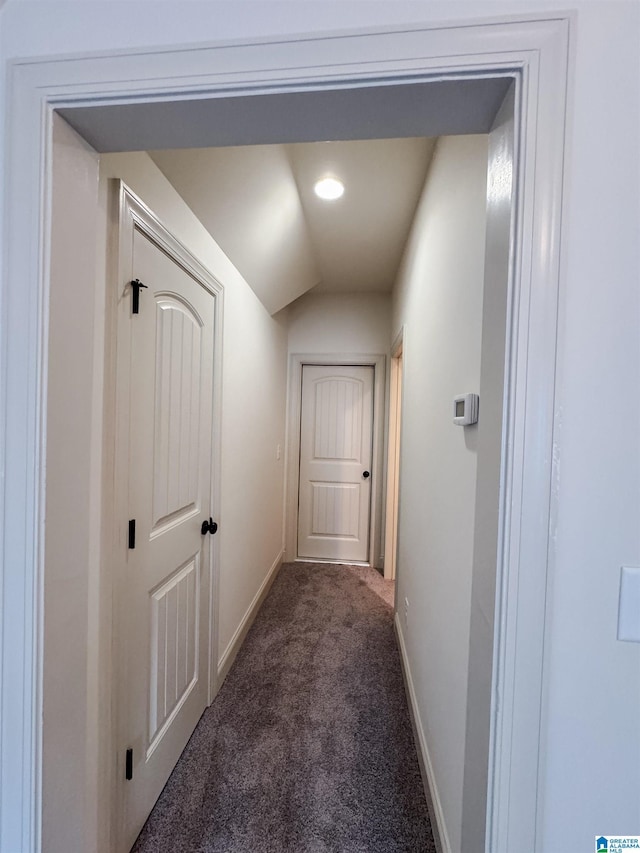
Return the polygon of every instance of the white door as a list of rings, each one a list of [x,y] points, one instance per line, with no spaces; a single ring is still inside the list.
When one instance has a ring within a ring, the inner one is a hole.
[[[371,477],[374,368],[369,366],[351,366],[303,365],[302,375],[299,499],[298,522],[298,557],[323,560],[364,562],[368,560],[371,495]]]
[[[136,227],[133,234],[132,277],[147,286],[139,292],[139,313],[127,317],[130,337],[128,518],[135,521],[135,542],[130,540],[121,597],[124,654],[124,671],[119,693],[122,748],[125,752],[125,767],[121,774],[124,848],[130,849],[208,702],[208,685],[210,536],[200,528],[210,515],[214,324],[215,296]]]

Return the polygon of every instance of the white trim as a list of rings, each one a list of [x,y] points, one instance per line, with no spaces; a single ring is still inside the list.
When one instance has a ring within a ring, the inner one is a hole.
[[[569,22],[568,17],[531,58],[516,81],[514,192],[506,347],[505,394],[495,618],[490,759],[487,810],[487,850],[507,852],[519,847],[537,851],[538,775],[547,576],[553,550],[549,524],[552,504],[556,498],[551,489],[561,232]]]
[[[278,574],[282,565],[284,552],[280,551],[234,633],[220,659],[217,669],[218,688],[222,685],[238,653],[247,634],[256,618],[262,604]]]
[[[448,835],[444,813],[441,803],[439,793],[418,704],[401,625],[400,616],[396,609],[394,623],[398,644],[410,714],[417,741],[419,764],[431,819],[435,824],[434,840],[439,853],[451,853],[451,846]]]
[[[47,199],[52,108],[150,99],[173,100],[264,92],[365,85],[386,80],[436,81],[444,78],[513,75],[521,80],[516,122],[519,138],[517,243],[514,249],[514,280],[517,286],[509,353],[509,386],[500,561],[497,580],[496,645],[488,849],[494,852],[518,849],[536,850],[538,755],[547,566],[554,560],[548,520],[558,501],[551,488],[554,394],[569,41],[570,12],[494,21],[362,32],[183,48],[152,49],[55,59],[16,61],[10,66],[6,106],[7,155],[4,162],[3,277],[1,316],[3,499],[2,689],[0,851],[40,850],[41,776],[40,728],[42,716],[43,536],[46,459],[45,440],[49,274],[47,261],[50,220]]]
[[[289,370],[287,404],[286,498],[285,527],[285,551],[287,559],[297,561],[298,502],[301,414],[302,365],[372,366],[374,370],[374,396],[372,438],[371,515],[367,561],[361,564],[379,566],[381,550],[382,524],[383,449],[386,356],[379,354],[355,354],[351,353],[323,354],[292,353],[289,357]],[[305,562],[310,562],[309,558],[299,558]]]
[[[396,580],[399,506],[400,455],[404,369],[402,363],[406,325],[403,324],[390,349],[388,402],[387,407],[387,422],[385,494],[384,557],[384,579]]]

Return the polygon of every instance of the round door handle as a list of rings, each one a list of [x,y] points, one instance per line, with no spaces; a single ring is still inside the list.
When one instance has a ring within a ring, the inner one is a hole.
[[[363,473],[363,477],[366,479],[370,477],[370,472],[365,470]]]
[[[208,533],[212,535],[217,532],[218,526],[216,522],[215,523],[211,517],[207,521],[206,519],[202,522],[201,529],[201,534],[204,535]]]

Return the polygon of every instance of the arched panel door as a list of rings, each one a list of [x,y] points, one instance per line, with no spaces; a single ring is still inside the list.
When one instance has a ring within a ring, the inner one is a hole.
[[[138,313],[132,313],[128,327],[130,337],[128,454],[128,517],[135,520],[134,540],[130,540],[120,599],[122,635],[115,640],[125,645],[124,670],[119,688],[121,729],[128,760],[123,787],[123,837],[131,847],[208,702],[208,633],[210,536],[200,528],[211,512],[211,462],[215,296],[137,227],[133,234],[132,277],[145,284],[138,294]]]
[[[371,475],[373,412],[373,366],[303,365],[302,376],[299,500],[298,519],[298,557],[345,562],[367,562],[369,555],[369,535],[371,504]]]

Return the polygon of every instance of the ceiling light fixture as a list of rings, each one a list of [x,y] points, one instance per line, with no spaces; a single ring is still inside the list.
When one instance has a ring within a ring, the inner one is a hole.
[[[325,178],[318,180],[314,186],[314,190],[317,196],[324,200],[335,200],[341,197],[344,192],[344,184],[338,179],[331,177],[325,177]]]

